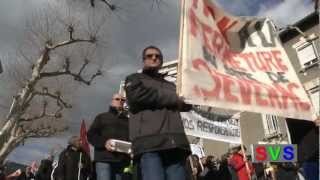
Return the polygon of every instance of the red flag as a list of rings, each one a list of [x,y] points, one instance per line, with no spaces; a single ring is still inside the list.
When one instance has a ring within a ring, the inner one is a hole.
[[[90,149],[89,144],[87,138],[87,132],[85,122],[86,121],[82,120],[80,130],[80,134],[81,146],[84,151],[89,155],[90,155]]]

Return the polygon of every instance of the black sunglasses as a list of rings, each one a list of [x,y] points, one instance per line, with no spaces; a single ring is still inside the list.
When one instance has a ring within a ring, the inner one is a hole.
[[[123,101],[127,101],[125,99],[121,98],[113,98],[113,100],[125,102]]]
[[[159,54],[146,54],[144,57],[144,59],[150,59],[154,56],[156,57],[154,58],[160,59],[161,57],[161,55]]]

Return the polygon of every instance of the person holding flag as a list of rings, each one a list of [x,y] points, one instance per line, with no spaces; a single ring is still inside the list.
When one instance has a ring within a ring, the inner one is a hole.
[[[94,121],[88,131],[87,137],[89,141],[94,147],[94,159],[96,168],[97,180],[111,180],[115,179],[118,180],[122,178],[124,168],[126,168],[130,163],[130,155],[120,152],[115,152],[116,148],[113,142],[114,139],[118,140],[127,141],[129,137],[128,133],[128,117],[126,111],[124,111],[124,106],[125,98],[120,94],[114,94],[112,98],[111,104],[108,111],[97,115]]]
[[[58,166],[55,170],[54,175],[55,180],[86,180],[90,177],[92,176],[91,165],[91,163],[89,155],[82,150],[81,145],[81,141],[79,137],[77,136],[72,136],[69,140],[69,144],[67,148],[63,151],[62,152],[59,157]]]

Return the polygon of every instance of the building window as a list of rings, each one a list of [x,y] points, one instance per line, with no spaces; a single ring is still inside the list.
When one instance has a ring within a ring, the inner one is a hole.
[[[304,38],[303,38],[298,42],[294,45],[293,45],[297,52],[297,55],[302,69],[307,69],[317,64],[319,60],[318,58],[320,52],[318,52],[317,44],[315,43],[319,43],[319,38],[314,35],[310,35],[308,39],[308,41]]]
[[[318,60],[316,54],[316,49],[314,47],[313,43],[308,42],[306,43],[300,47],[297,48],[297,53],[301,66],[301,67],[306,68],[311,66],[317,63]]]
[[[280,130],[277,116],[264,114],[262,116],[265,135],[267,137],[278,134],[280,134]]]

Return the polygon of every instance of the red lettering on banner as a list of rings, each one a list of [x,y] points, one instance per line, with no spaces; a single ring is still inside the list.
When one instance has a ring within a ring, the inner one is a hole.
[[[196,95],[208,98],[220,99],[221,98],[228,102],[237,103],[241,103],[245,105],[255,105],[262,107],[272,107],[282,109],[288,109],[289,100],[292,102],[293,106],[296,110],[309,111],[311,107],[309,103],[303,102],[298,98],[294,92],[294,90],[300,88],[296,83],[290,83],[285,87],[278,84],[273,84],[272,86],[251,80],[243,79],[237,79],[227,75],[219,73],[213,69],[211,69],[205,60],[199,58],[192,61],[193,66],[196,70],[200,71],[204,71],[208,73],[212,80],[212,89],[206,89],[197,85],[194,85],[193,89]],[[238,96],[232,93],[234,92],[241,92]],[[255,103],[253,104],[252,99],[255,98]]]
[[[229,51],[224,51],[222,60],[223,64],[227,66],[227,67],[231,67],[235,69],[239,68],[241,68],[237,66],[233,60],[234,58],[233,59],[233,54]]]
[[[279,99],[279,95],[278,95],[276,90],[273,88],[268,86],[264,86],[265,89],[267,90],[268,96],[270,100],[270,105],[273,107],[277,107],[281,109],[283,108],[283,106],[280,100]]]
[[[224,16],[221,20],[220,19],[218,23],[217,21],[217,25],[222,35],[227,43],[229,44],[229,43],[226,32],[230,29],[235,25],[239,22],[238,21],[234,21],[230,23],[231,19],[226,16]]]
[[[203,42],[204,40],[203,45],[211,52],[213,51],[211,45],[210,45],[208,37],[210,33],[211,35],[212,31],[211,27],[210,27],[203,23],[201,23],[203,32]]]
[[[215,19],[215,15],[214,11],[215,7],[214,8],[213,4],[211,4],[206,1],[202,1],[203,3],[203,13],[207,18],[210,14],[214,20]]]
[[[310,110],[310,104],[309,104],[305,102],[301,102],[299,98],[294,94],[293,89],[296,89],[300,87],[295,83],[289,83],[287,86],[288,90],[287,90],[279,84],[274,84],[274,86],[281,94],[281,96],[284,108],[287,109],[288,103],[289,98],[292,102],[296,110],[297,109],[306,110]]]
[[[248,80],[241,80],[243,81],[239,81],[240,95],[242,99],[242,102],[247,105],[250,104],[251,104],[251,98],[252,90],[249,84]]]
[[[201,67],[210,74],[211,77],[214,83],[214,87],[210,90],[207,90],[203,88],[198,87],[197,85],[193,88],[195,92],[199,95],[201,95],[201,94],[206,97],[214,97],[218,99],[219,99],[219,95],[221,90],[221,83],[220,79],[216,76],[212,75],[211,71],[207,63],[203,60],[199,59],[196,59],[192,61],[193,67],[197,70],[201,70]]]
[[[195,13],[193,9],[189,9],[189,14],[190,30],[191,34],[195,37],[197,37],[198,28],[197,24],[197,20],[198,21]]]
[[[213,49],[215,53],[215,54],[219,55],[217,54],[221,54],[224,52],[221,52],[225,46],[224,41],[224,39],[220,33],[216,31],[213,31],[212,44]]]
[[[259,71],[267,72],[267,69],[266,64],[264,60],[264,58],[263,60],[260,56],[260,52],[256,52],[257,56],[257,57],[256,61],[254,61],[256,66]]]
[[[261,90],[261,86],[260,86],[257,84],[252,84],[254,85],[255,93],[256,101],[257,105],[262,106],[268,106],[268,100],[262,99],[261,95],[262,97]]]
[[[251,72],[256,72],[255,69],[252,64],[251,61],[255,61],[255,58],[252,53],[241,53],[237,54],[238,56],[245,60],[245,62],[249,68]]]
[[[234,69],[239,70],[244,72],[247,71],[246,69],[241,66],[240,67],[241,63],[238,59],[235,58],[235,53],[230,52],[232,51],[227,51],[227,49],[224,53],[223,57],[224,59],[228,59],[231,62],[233,70]]]
[[[214,8],[206,4],[205,3],[203,9],[203,13],[207,18],[210,14],[214,20],[214,17],[215,19]]]
[[[197,9],[198,7],[198,0],[193,0],[192,5],[193,8]]]
[[[246,71],[250,70],[252,72],[260,71],[267,72],[277,71],[280,72],[284,72],[288,71],[288,67],[284,64],[281,58],[281,51],[277,50],[267,51],[262,51],[241,53],[237,53],[236,52],[234,56],[230,56],[230,54],[226,36],[225,32],[238,22],[232,20],[226,16],[221,19],[217,24],[217,25],[220,30],[220,32],[214,29],[214,28],[203,22],[198,18],[194,10],[195,9],[190,8],[189,11],[190,33],[196,38],[202,38],[202,41],[205,48],[207,48],[208,52],[214,55],[217,59],[221,59],[232,67],[238,70],[242,71]],[[243,59],[245,61],[238,61],[234,59],[225,60],[226,55],[228,55],[228,58],[236,56]],[[206,9],[211,13],[213,13],[213,7],[208,6]],[[197,8],[198,1],[194,0],[193,3],[193,7]],[[198,37],[199,30],[202,35],[201,37]]]
[[[201,22],[196,15],[195,11],[191,8],[189,10],[189,17],[190,31],[192,36],[196,38],[198,38],[198,32],[200,31],[203,36],[199,37],[202,40],[203,44],[211,54],[213,54],[220,59],[222,55],[227,48],[228,47],[223,36],[222,37],[221,33],[215,30],[210,26],[205,23]]]
[[[258,51],[254,52],[236,53],[234,53],[234,55],[235,59],[236,57],[240,58],[245,61],[238,60],[240,61],[238,62],[242,62],[242,70],[245,70],[253,72],[261,71],[264,72],[284,72],[288,70],[287,66],[283,64],[282,60],[279,56],[281,55],[280,51]]]
[[[272,54],[274,59],[275,59],[276,62],[279,68],[280,69],[282,69],[280,70],[284,72],[288,71],[288,67],[284,64],[283,63],[282,59],[281,58],[281,51],[277,50],[275,50],[271,51]]]
[[[266,65],[267,71],[272,71],[272,66],[276,68],[277,70],[281,69],[271,60],[273,60],[272,58],[272,54],[269,52],[263,51],[259,53],[261,54],[260,55],[262,59],[264,59]]]
[[[234,81],[227,76],[223,76],[222,78],[223,86],[224,95],[226,100],[230,102],[238,102],[238,98],[230,93],[233,91],[231,89],[231,87],[234,83]]]

